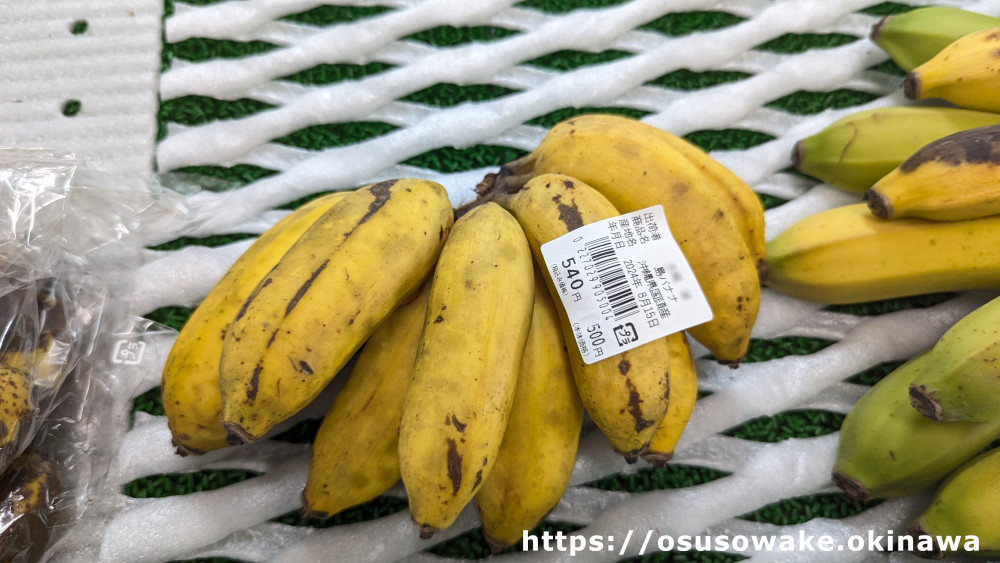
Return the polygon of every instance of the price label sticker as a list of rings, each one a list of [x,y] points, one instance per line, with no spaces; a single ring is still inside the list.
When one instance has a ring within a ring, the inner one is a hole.
[[[584,363],[590,364],[665,336],[711,320],[713,315],[710,306],[687,261],[670,232],[662,206],[658,205],[586,225],[541,246],[546,271],[552,280],[567,314]]]

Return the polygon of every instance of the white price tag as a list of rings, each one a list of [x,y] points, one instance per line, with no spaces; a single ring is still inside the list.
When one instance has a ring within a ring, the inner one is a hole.
[[[583,362],[590,364],[665,336],[711,320],[711,309],[688,263],[670,233],[662,207],[658,205],[587,225],[540,246],[546,269],[556,288],[567,312]]]

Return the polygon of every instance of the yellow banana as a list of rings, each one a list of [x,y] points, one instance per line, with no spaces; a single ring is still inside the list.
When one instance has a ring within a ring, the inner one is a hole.
[[[3,525],[0,529],[0,561],[40,561],[46,549],[54,524],[52,520],[57,498],[62,492],[62,472],[59,465],[35,452],[27,451],[13,460],[9,467],[0,477],[0,512],[3,516]]]
[[[570,325],[566,311],[550,275],[545,275],[546,285],[551,296],[557,303],[577,388],[584,406],[595,423],[609,439],[613,448],[630,462],[636,461],[665,415],[668,401],[670,360],[665,340],[661,338],[590,364],[584,362],[578,343],[577,331]],[[541,245],[584,225],[619,215],[617,209],[603,196],[587,184],[564,175],[544,174],[532,178],[515,193],[495,195],[496,201],[508,209],[518,219],[526,234],[537,264],[545,264],[540,249]]]
[[[766,268],[765,218],[761,200],[748,184],[726,167],[699,148],[681,137],[663,131],[662,139],[674,149],[690,161],[710,181],[723,193],[732,199],[733,205],[730,212],[740,233],[743,237],[754,263],[760,272]]]
[[[860,203],[823,211],[804,218],[768,242],[768,269],[765,275],[765,285],[791,296],[811,301],[830,304],[845,304],[948,291],[1000,288],[1000,216],[943,222],[912,218],[882,220],[871,214],[865,204]]]
[[[232,319],[256,286],[278,262],[295,241],[320,217],[349,193],[335,192],[310,201],[292,212],[263,233],[236,261],[200,303],[181,329],[168,355],[161,378],[162,401],[174,444],[179,455],[198,454],[227,446],[227,434],[221,422],[221,392],[219,386],[219,366],[224,338]]]
[[[1000,419],[1000,383],[998,379],[1000,359],[1000,331],[997,327],[997,320],[1000,315],[1000,298],[991,301],[971,312],[947,330],[929,352],[928,368],[911,383],[909,391],[912,405],[925,416],[939,421],[966,420],[985,422]]]
[[[888,54],[904,71],[909,71],[930,59],[952,42],[971,32],[994,27],[1000,25],[1000,19],[951,6],[926,6],[902,13],[885,16],[878,21],[871,31],[871,40]]]
[[[223,342],[219,379],[222,396],[222,420],[230,444],[252,442],[309,403],[319,394],[381,322],[419,285],[432,269],[453,221],[453,210],[444,187],[428,180],[404,179],[383,182],[357,190],[326,212],[297,240],[247,298],[234,317]]]
[[[950,134],[980,126],[1000,124],[1000,114],[949,107],[919,106],[895,106],[858,111],[835,121],[820,131],[799,141],[793,151],[793,164],[798,171],[849,192],[861,194],[926,144]]]
[[[557,308],[546,288],[541,272],[536,270],[534,302],[530,328],[521,363],[510,417],[495,464],[475,497],[480,512],[485,538],[495,553],[521,540],[523,532],[532,530],[558,502],[567,488],[574,465],[583,416],[583,408],[575,385]]]
[[[337,395],[322,422],[313,443],[313,450],[307,482],[303,494],[303,513],[313,517],[326,517],[377,497],[399,480],[398,438],[403,404],[410,381],[417,350],[426,315],[430,284],[428,280],[410,301],[399,306],[370,337],[363,347],[344,387]]]
[[[531,318],[534,279],[530,249],[518,222],[498,205],[487,202],[471,209],[457,220],[441,252],[431,286],[427,314],[400,423],[399,448],[400,471],[408,497],[411,516],[424,538],[449,527],[477,492],[495,464],[508,419]]]
[[[1000,449],[993,449],[968,461],[948,476],[938,489],[930,506],[907,527],[907,532],[915,538],[914,547],[922,557],[941,559],[947,553],[967,552],[978,557],[995,557],[1000,555],[1000,528],[996,525],[1000,518],[1000,467]]]
[[[882,219],[894,219],[900,217],[917,217],[934,220],[962,220],[1000,214],[1000,175],[996,172],[1000,160],[1000,125],[989,125],[955,133],[931,142],[916,152],[898,167],[874,184],[863,196],[871,212]]]
[[[985,111],[1000,111],[1000,96],[996,96],[1000,88],[1000,67],[997,63],[997,51],[1000,47],[1000,26],[968,33],[946,46],[936,55],[907,74],[903,82],[904,94],[910,100],[921,100],[933,98],[943,99],[960,107]]]
[[[984,423],[960,421],[954,422],[939,422],[927,419],[911,407],[908,397],[908,385],[928,368],[928,354],[924,353],[910,360],[883,378],[859,399],[842,423],[837,454],[833,470],[833,481],[851,497],[858,500],[908,496],[923,490],[943,478],[958,466],[977,454],[1000,434],[1000,420]]]
[[[713,320],[688,329],[689,334],[708,349],[719,363],[736,366],[746,353],[760,302],[760,281],[755,263],[736,223],[742,211],[736,209],[730,195],[722,192],[712,180],[671,146],[666,132],[636,120],[618,116],[595,114],[575,117],[554,126],[535,150],[525,157],[504,165],[496,182],[510,192],[532,175],[551,173],[565,174],[590,185],[606,197],[622,213],[662,204],[670,230],[690,265],[711,307]]]
[[[698,384],[697,369],[685,333],[679,332],[666,337],[670,358],[669,399],[667,411],[661,423],[653,435],[648,446],[640,455],[644,460],[658,467],[663,466],[673,458],[674,450],[693,411],[698,395]]]

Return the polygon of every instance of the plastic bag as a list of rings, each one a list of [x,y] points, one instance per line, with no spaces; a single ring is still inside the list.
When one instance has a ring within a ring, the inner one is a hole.
[[[110,297],[128,294],[131,275],[140,262],[145,235],[167,231],[190,214],[180,195],[150,181],[92,171],[68,153],[38,150],[0,149],[0,561],[37,561],[85,515],[108,468],[121,428],[122,397],[131,397],[138,382],[128,367],[138,361],[129,341],[113,337],[132,322],[127,301]]]

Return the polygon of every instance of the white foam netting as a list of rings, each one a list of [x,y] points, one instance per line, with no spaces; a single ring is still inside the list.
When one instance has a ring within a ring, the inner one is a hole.
[[[531,150],[546,131],[526,121],[564,107],[619,106],[652,112],[642,120],[678,134],[707,129],[737,128],[765,132],[775,139],[748,149],[712,153],[760,193],[792,200],[767,212],[768,239],[805,215],[857,198],[786,172],[794,142],[857,109],[903,103],[898,77],[869,69],[888,58],[866,38],[877,17],[858,12],[877,0],[642,0],[555,15],[518,7],[513,0],[387,0],[376,3],[394,10],[355,22],[321,29],[278,19],[318,5],[310,0],[244,0],[196,6],[179,3],[164,25],[168,43],[195,37],[269,41],[281,47],[250,58],[174,63],[161,77],[162,100],[191,95],[264,101],[276,107],[246,117],[186,127],[171,123],[155,154],[161,171],[192,166],[250,164],[279,172],[234,190],[192,194],[192,213],[173,232],[194,236],[261,231],[283,215],[278,206],[318,191],[349,188],[392,177],[417,176],[441,181],[457,206],[471,199],[473,186],[490,168],[446,174],[399,163],[431,149],[489,144]],[[836,490],[830,484],[837,434],[757,444],[720,434],[756,417],[807,407],[845,413],[866,388],[843,380],[882,362],[905,359],[930,346],[953,322],[992,296],[971,292],[928,308],[858,318],[766,291],[754,337],[807,336],[838,341],[816,353],[746,364],[736,371],[700,362],[701,388],[714,393],[700,400],[675,457],[676,462],[723,470],[730,475],[685,489],[627,493],[577,486],[607,475],[638,471],[644,464],[626,465],[595,429],[584,434],[570,489],[548,519],[583,526],[576,534],[617,538],[613,550],[578,553],[574,560],[609,561],[639,554],[642,535],[721,534],[828,534],[836,538],[900,530],[926,499],[890,500],[847,519],[815,518],[801,525],[781,527],[736,518],[778,500]],[[372,521],[323,529],[287,526],[269,520],[297,508],[308,465],[308,446],[271,441],[190,458],[175,456],[164,418],[140,414],[125,435],[104,487],[117,512],[95,523],[61,557],[99,548],[101,561],[155,561],[220,555],[248,561],[351,561],[432,560],[405,510]],[[140,315],[168,305],[196,305],[250,241],[220,246],[149,252],[137,276],[132,302]],[[264,475],[216,490],[157,499],[126,499],[121,486],[142,476],[207,468],[249,468]],[[311,152],[272,141],[313,124],[364,120],[388,122],[397,129],[368,141]],[[828,91],[839,87],[872,93],[876,97],[866,105],[798,116],[766,107],[766,103],[799,90]],[[746,18],[740,24],[675,38],[636,28],[665,14],[691,10],[722,10]],[[499,99],[440,108],[399,99],[436,83],[494,84],[519,91]],[[395,68],[373,76],[327,86],[305,86],[275,79],[320,63],[363,63],[375,60],[392,63]],[[490,42],[440,48],[402,39],[409,34],[442,25],[495,25],[520,31],[517,35]],[[695,91],[677,91],[646,85],[650,80],[680,68],[737,70],[753,74],[747,79]],[[837,47],[784,55],[752,48],[788,32],[847,33],[862,39]],[[559,50],[599,51],[626,50],[632,56],[568,71],[545,70],[523,62]],[[755,560],[907,560],[909,555],[847,551],[829,553],[743,552]],[[149,376],[137,392],[154,388],[172,337],[168,332],[151,347]],[[478,526],[473,509],[467,509],[458,522],[431,542],[449,539]],[[1000,0],[940,3],[1000,15]],[[570,555],[556,551],[503,555],[501,559],[568,560]],[[320,403],[299,417],[319,416],[326,406]],[[337,4],[374,5],[372,0]],[[404,495],[399,485],[387,494]]]

